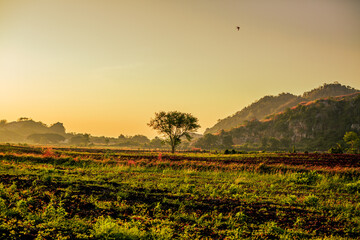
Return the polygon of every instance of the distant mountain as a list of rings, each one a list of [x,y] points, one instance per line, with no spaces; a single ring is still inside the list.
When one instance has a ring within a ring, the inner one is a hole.
[[[237,112],[233,115],[221,120],[212,127],[207,129],[204,134],[212,133],[212,134],[220,132],[222,130],[229,130],[241,126],[246,121],[259,120],[263,120],[269,115],[277,113],[282,112],[288,108],[294,107],[301,102],[313,100],[326,97],[332,97],[342,95],[346,95],[354,93],[360,91],[350,87],[342,85],[336,82],[332,84],[325,84],[320,87],[304,93],[302,96],[298,96],[288,93],[282,93],[277,96],[266,96]]]
[[[0,144],[8,143],[29,144],[59,146],[66,146],[89,147],[97,146],[104,147],[114,147],[138,149],[167,149],[167,147],[160,138],[150,139],[143,135],[125,136],[120,134],[118,138],[101,136],[95,136],[85,133],[67,133],[63,123],[58,122],[49,126],[42,122],[22,117],[16,121],[8,122],[5,120],[0,120]],[[183,150],[188,149],[190,144],[185,140],[178,148]],[[195,134],[196,133],[190,135],[195,139],[199,138],[203,135]]]
[[[49,127],[45,124],[41,122],[36,122],[31,119],[25,118],[21,118],[17,121],[7,123],[5,120],[1,120],[0,125],[0,142],[25,142],[28,140],[32,140],[42,138],[42,142],[53,142],[52,139],[58,139],[65,140],[66,133],[63,124],[58,122],[54,124]],[[58,141],[53,140],[57,143]]]
[[[344,135],[347,131],[354,131],[360,133],[360,92],[352,94],[327,98],[323,98],[311,101],[303,102],[291,108],[286,109],[284,112],[268,116],[267,119],[248,121],[242,126],[226,131],[222,131],[216,135],[208,134],[198,140],[196,146],[206,149],[217,148],[232,148],[236,146],[241,149],[274,150],[287,150],[293,146],[299,149],[306,150],[327,150],[339,142],[341,142]]]

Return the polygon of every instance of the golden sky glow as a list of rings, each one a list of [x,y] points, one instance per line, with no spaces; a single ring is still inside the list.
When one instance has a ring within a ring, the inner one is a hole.
[[[152,137],[157,134],[146,125],[156,112],[175,110],[191,113],[199,118],[202,132],[216,123],[217,119],[230,115],[265,95],[276,95],[282,92],[301,93],[327,83],[336,81],[360,89],[360,0],[305,0],[293,1],[189,0],[175,1],[163,0],[51,0],[0,0],[0,119],[15,120],[23,116],[49,124],[59,121],[63,122],[68,132],[79,132],[110,136],[142,134]],[[242,28],[237,31],[238,24]]]

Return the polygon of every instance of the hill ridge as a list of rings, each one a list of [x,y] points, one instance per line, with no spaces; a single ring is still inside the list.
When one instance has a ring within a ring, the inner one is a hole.
[[[345,95],[354,93],[360,91],[349,86],[342,85],[337,82],[328,84],[326,83],[319,87],[306,92],[298,96],[290,93],[281,93],[275,96],[273,95],[267,95],[255,101],[246,107],[232,115],[225,118],[217,122],[213,127],[206,129],[204,134],[221,132],[219,131],[224,130],[229,130],[237,127],[244,123],[245,121],[249,121],[255,119],[260,120],[264,119],[268,116],[276,113],[281,112],[288,108],[294,107],[301,102],[310,101],[324,97],[332,97],[340,95]]]
[[[302,102],[291,108],[286,109],[285,111],[268,116],[267,119],[247,121],[242,126],[225,131],[223,130],[219,133],[215,135],[207,134],[196,142],[195,146],[206,149],[219,149],[234,148],[246,150],[288,150],[294,146],[299,149],[311,151],[325,151],[343,141],[343,137],[346,132],[353,131],[360,134],[360,92],[356,92],[351,94],[318,99],[310,101]]]

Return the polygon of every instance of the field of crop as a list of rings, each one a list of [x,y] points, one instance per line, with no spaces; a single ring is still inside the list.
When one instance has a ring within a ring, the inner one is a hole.
[[[47,149],[5,145],[0,145],[0,239],[360,239],[360,155],[340,154],[282,154],[268,153],[227,155],[204,153],[182,153],[177,154],[99,149],[61,148]]]

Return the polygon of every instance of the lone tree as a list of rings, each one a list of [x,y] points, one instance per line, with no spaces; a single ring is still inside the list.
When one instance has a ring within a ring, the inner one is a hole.
[[[151,119],[148,125],[167,137],[173,153],[175,152],[175,148],[181,143],[181,138],[185,136],[188,141],[192,140],[191,139],[190,133],[196,131],[200,126],[197,118],[188,113],[183,113],[176,111],[166,112],[162,111],[155,114],[155,118]]]

